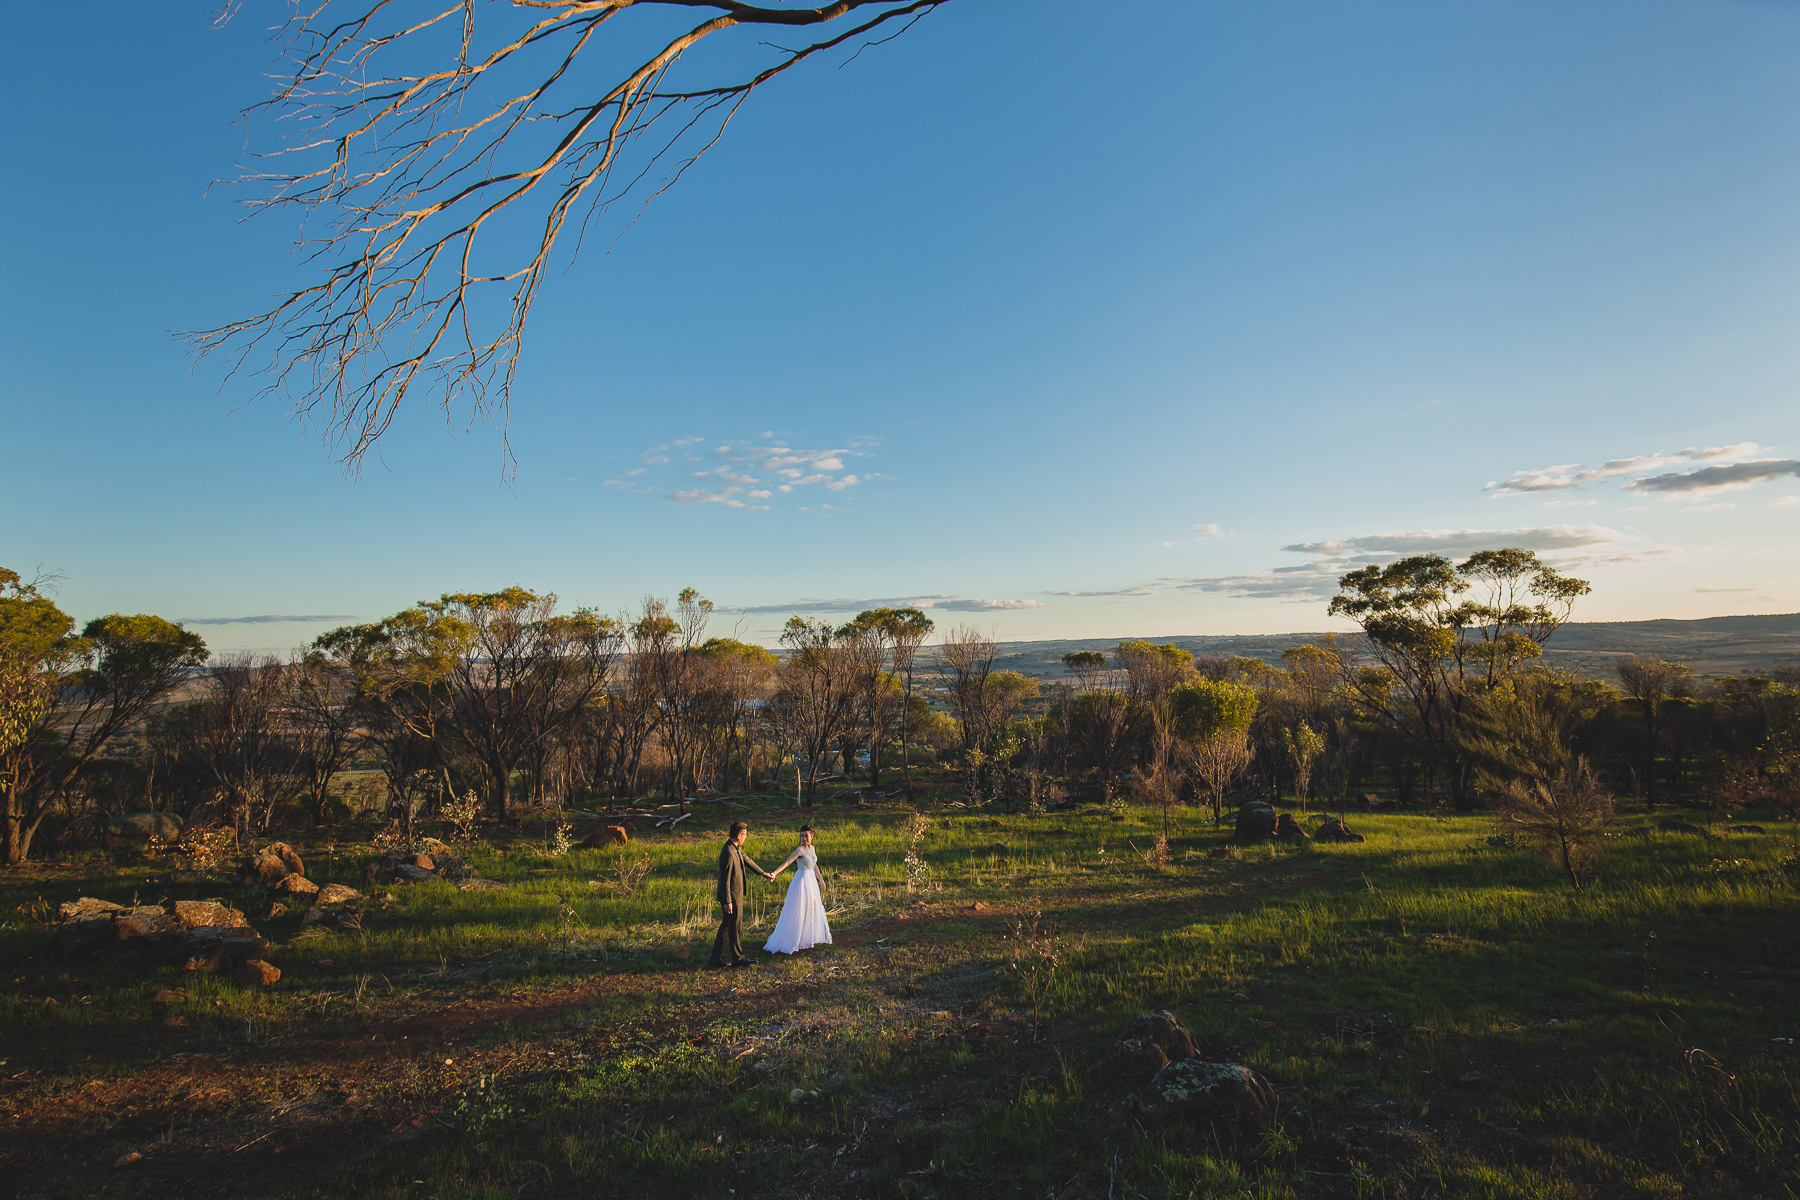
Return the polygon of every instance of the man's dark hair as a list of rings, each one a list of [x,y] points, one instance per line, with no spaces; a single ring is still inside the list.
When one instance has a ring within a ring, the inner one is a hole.
[[[741,820],[733,823],[730,828],[729,836],[734,838],[741,832],[747,831],[748,827],[747,823]]]

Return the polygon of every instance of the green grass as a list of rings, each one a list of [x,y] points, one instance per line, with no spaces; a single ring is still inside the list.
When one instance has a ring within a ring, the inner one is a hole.
[[[403,889],[359,931],[301,931],[297,916],[254,923],[276,941],[282,984],[255,994],[205,975],[47,962],[33,900],[234,897],[219,882],[173,882],[158,864],[71,863],[0,879],[0,1058],[0,1169],[28,1195],[204,1194],[428,1196],[1137,1196],[1800,1197],[1800,1093],[1792,1038],[1800,1035],[1800,955],[1793,828],[1713,840],[1657,834],[1610,839],[1594,883],[1576,893],[1531,851],[1491,846],[1479,817],[1351,816],[1365,845],[1256,847],[1219,860],[1223,836],[1195,811],[1178,815],[1167,871],[1143,864],[1161,814],[1116,823],[1095,812],[1008,817],[939,809],[922,844],[932,875],[926,891],[905,889],[905,814],[826,805],[805,814],[752,802],[750,855],[770,868],[787,855],[802,819],[817,827],[841,944],[744,972],[701,971],[713,935],[712,867],[726,814],[704,829],[550,859],[528,838],[475,852],[474,867],[506,890],[460,892],[443,883]],[[1262,1070],[1281,1091],[1273,1126],[1143,1125],[1085,1072],[1133,1016],[1171,1008],[1212,1051]],[[1059,936],[1059,960],[1034,1029],[1006,926],[1039,915]],[[366,856],[303,846],[314,880],[353,882]],[[626,899],[589,885],[642,853],[653,863],[644,887]],[[753,889],[749,914],[766,933],[787,878]],[[1308,1148],[1345,1137],[1352,1162],[1324,1160]],[[155,991],[180,985],[187,999],[158,1005]],[[133,1149],[146,1161],[115,1172],[112,1160]]]

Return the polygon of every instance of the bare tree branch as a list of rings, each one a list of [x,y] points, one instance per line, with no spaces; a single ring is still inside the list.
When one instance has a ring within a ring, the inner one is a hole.
[[[319,277],[252,316],[186,335],[200,356],[224,353],[230,377],[248,368],[266,376],[257,397],[280,393],[355,470],[415,388],[434,393],[448,416],[460,396],[475,417],[497,417],[503,431],[528,318],[563,228],[577,216],[576,250],[588,223],[662,171],[643,204],[666,191],[719,138],[751,91],[819,53],[889,41],[947,0],[842,0],[814,7],[781,8],[726,0],[510,0],[505,6],[469,0],[319,0],[295,11],[277,34],[283,63],[273,97],[245,114],[281,121],[286,137],[242,177],[260,193],[246,202],[252,213],[294,208],[325,227],[297,243]],[[792,48],[724,40],[728,61],[684,66],[684,56],[708,36],[769,27],[813,28],[825,36]],[[683,10],[701,10],[705,19],[690,25]]]

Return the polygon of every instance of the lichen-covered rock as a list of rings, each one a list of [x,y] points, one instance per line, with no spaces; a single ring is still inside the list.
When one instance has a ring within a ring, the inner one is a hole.
[[[141,812],[114,816],[108,819],[105,832],[106,845],[115,849],[141,847],[154,837],[171,844],[179,839],[185,827],[183,819],[175,814],[166,812]]]
[[[1277,817],[1271,805],[1260,801],[1254,801],[1241,806],[1237,811],[1234,832],[1235,839],[1239,841],[1259,841],[1273,836],[1277,825]]]
[[[159,906],[138,906],[123,910],[113,916],[116,940],[123,941],[139,938],[147,938],[162,934],[180,933],[182,926]]]
[[[273,890],[279,893],[293,895],[310,895],[318,892],[320,887],[299,874],[290,874],[283,877],[274,884]]]
[[[246,927],[247,922],[243,913],[216,901],[175,901],[174,906],[174,918],[179,927],[186,930],[202,927]]]
[[[342,903],[363,898],[362,894],[355,889],[339,884],[328,884],[318,890],[314,903],[321,905],[328,905]]]
[[[1136,1086],[1148,1080],[1171,1062],[1200,1056],[1201,1051],[1194,1037],[1173,1013],[1163,1010],[1143,1014],[1129,1024],[1110,1050],[1089,1072],[1099,1087],[1109,1087],[1129,1083]]]
[[[1179,1117],[1268,1119],[1274,1113],[1278,1098],[1271,1084],[1261,1075],[1242,1064],[1205,1062],[1197,1059],[1185,1059],[1162,1068],[1138,1097],[1139,1110],[1148,1118],[1163,1120]]]
[[[123,911],[125,906],[108,901],[83,896],[75,901],[63,903],[59,908],[59,917],[63,921],[108,916]]]
[[[396,879],[412,883],[420,883],[434,880],[436,876],[430,871],[411,863],[402,862],[395,865],[394,870]]]
[[[187,931],[186,942],[190,955],[186,964],[186,969],[227,973],[242,963],[260,958],[268,948],[268,942],[248,927],[200,927]]]

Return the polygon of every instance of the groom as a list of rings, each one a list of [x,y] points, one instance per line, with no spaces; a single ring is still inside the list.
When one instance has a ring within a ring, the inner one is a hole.
[[[724,915],[717,934],[709,965],[713,967],[738,967],[750,965],[750,960],[745,957],[741,941],[741,924],[747,869],[771,880],[775,878],[743,853],[742,846],[747,838],[748,826],[741,820],[731,826],[728,839],[720,853],[718,869],[717,898],[723,907]]]

